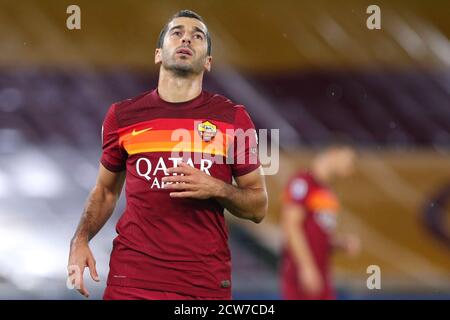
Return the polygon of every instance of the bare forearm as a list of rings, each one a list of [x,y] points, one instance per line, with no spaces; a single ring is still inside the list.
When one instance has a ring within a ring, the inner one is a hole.
[[[291,251],[297,264],[302,265],[306,267],[311,267],[315,266],[314,259],[311,251],[308,245],[306,237],[302,231],[297,230],[297,225],[293,226],[287,226],[288,230],[287,234],[288,238],[288,244]]]
[[[96,235],[113,213],[118,197],[118,195],[113,193],[102,187],[96,186],[92,191],[89,196],[76,231],[71,243],[80,241],[84,242],[88,242]]]
[[[242,188],[226,183],[221,184],[217,197],[216,198],[222,206],[223,206],[234,215],[240,218],[252,220],[257,223],[262,222],[267,210],[267,196],[266,191],[262,188]]]

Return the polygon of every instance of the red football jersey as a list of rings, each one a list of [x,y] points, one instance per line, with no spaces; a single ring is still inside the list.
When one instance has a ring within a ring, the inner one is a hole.
[[[126,208],[116,227],[118,235],[113,242],[108,280],[108,284],[180,293],[193,296],[231,298],[231,259],[228,244],[228,232],[224,217],[224,208],[214,199],[203,200],[171,198],[161,179],[168,174],[165,170],[178,164],[181,160],[216,178],[231,184],[233,176],[240,176],[256,170],[260,165],[257,155],[257,139],[254,125],[244,107],[235,104],[225,97],[204,91],[193,100],[181,103],[172,103],[161,100],[156,89],[136,97],[113,104],[109,109],[103,124],[103,151],[100,162],[109,170],[115,172],[126,170]],[[246,129],[254,133],[244,137]],[[236,144],[241,137],[246,144]]]
[[[322,277],[324,284],[322,292],[316,297],[311,298],[323,299],[335,297],[330,282],[329,265],[329,260],[332,248],[331,243],[331,237],[336,225],[336,218],[339,207],[339,203],[334,193],[326,186],[322,184],[314,178],[312,174],[308,172],[301,172],[293,177],[288,183],[283,195],[283,202],[293,202],[299,205],[303,208],[306,215],[304,221],[297,227],[302,229],[304,233],[316,264]],[[282,288],[284,297],[288,299],[307,299],[308,297],[303,291],[297,277],[297,270],[302,267],[296,263],[289,249],[286,246],[283,251],[282,272]]]

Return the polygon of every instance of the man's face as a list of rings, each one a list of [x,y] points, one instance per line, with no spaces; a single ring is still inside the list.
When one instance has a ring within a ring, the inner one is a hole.
[[[334,164],[335,172],[338,177],[344,178],[349,176],[353,173],[355,166],[355,161],[356,155],[354,151],[350,148],[338,148],[332,151],[331,150],[332,159],[332,163]]]
[[[182,17],[173,19],[169,24],[163,42],[162,48],[156,49],[155,56],[155,64],[161,63],[163,67],[167,70],[173,71],[179,75],[188,76],[192,74],[199,74],[206,70],[210,72],[211,64],[211,57],[207,55],[207,40],[206,36],[207,30],[206,26],[199,20],[191,18]]]

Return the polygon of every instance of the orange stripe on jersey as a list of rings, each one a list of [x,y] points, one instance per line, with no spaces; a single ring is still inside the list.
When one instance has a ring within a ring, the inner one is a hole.
[[[140,130],[131,132],[133,133],[122,134],[119,138],[119,142],[122,146],[124,144],[149,142],[158,141],[180,141],[187,140],[203,142],[201,138],[196,131],[192,130],[181,129],[177,131],[175,130],[153,130],[151,129],[147,131]],[[225,135],[219,131],[211,142],[205,142],[205,144],[210,144],[220,140],[224,140],[224,135],[226,139],[232,139],[231,135]]]
[[[226,156],[227,154],[228,146],[231,139],[226,136],[225,139],[214,139],[210,142],[205,142],[201,140],[190,139],[192,140],[171,141],[163,140],[155,141],[151,139],[139,139],[140,142],[135,142],[134,139],[124,140],[123,146],[129,155],[146,152],[200,152],[206,154]]]
[[[134,130],[126,134],[122,134],[119,138],[119,144],[123,145],[148,142],[161,141],[172,141],[172,136],[173,130],[156,130],[152,128],[148,128],[140,130]],[[174,138],[180,138],[175,135]],[[188,133],[192,135],[191,131]]]
[[[222,122],[215,121],[215,123],[207,122],[210,126],[214,128],[214,136],[210,139],[203,139],[195,125],[203,122],[193,119],[160,119],[156,120],[143,122],[119,131],[119,144],[126,150],[129,155],[146,152],[200,152],[204,154],[217,155],[226,156],[230,145],[233,141],[233,135],[225,134],[225,130],[232,126]],[[223,131],[219,129],[219,124]]]
[[[335,196],[331,193],[325,190],[317,190],[308,196],[307,203],[308,208],[313,211],[324,210],[331,213],[336,213],[339,209],[339,203]]]

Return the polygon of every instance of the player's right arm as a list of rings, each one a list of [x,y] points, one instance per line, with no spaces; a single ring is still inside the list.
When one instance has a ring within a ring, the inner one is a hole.
[[[285,236],[286,234],[288,248],[295,260],[298,272],[298,279],[302,288],[307,292],[312,295],[319,293],[322,288],[322,280],[309,246],[307,238],[302,228],[299,227],[303,222],[306,216],[305,210],[301,205],[291,202],[283,204],[282,215],[282,226]]]
[[[89,247],[88,243],[99,231],[111,216],[118,200],[122,189],[125,178],[125,171],[117,172],[110,171],[100,164],[99,171],[96,183],[94,187],[89,195],[83,212],[80,221],[70,244],[70,249],[68,266],[69,274],[78,271],[77,290],[83,295],[88,297],[89,293],[84,284],[83,277],[84,269],[88,266],[92,280],[99,281],[98,274],[96,270],[94,257]]]

